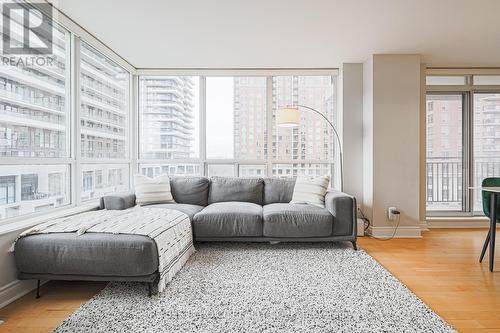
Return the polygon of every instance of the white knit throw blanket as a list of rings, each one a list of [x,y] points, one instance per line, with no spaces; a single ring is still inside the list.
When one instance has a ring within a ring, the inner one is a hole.
[[[75,232],[79,235],[90,232],[117,234],[131,234],[148,236],[155,241],[158,251],[159,273],[158,292],[163,292],[166,286],[183,266],[194,251],[190,220],[186,214],[176,210],[160,208],[137,207],[124,210],[101,210],[88,212],[53,220],[36,226],[23,232],[19,238],[34,234],[61,233],[71,233]]]

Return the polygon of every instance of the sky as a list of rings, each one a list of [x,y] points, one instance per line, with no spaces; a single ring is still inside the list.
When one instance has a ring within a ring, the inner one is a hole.
[[[234,141],[233,137],[234,129],[233,118],[234,98],[233,94],[234,90],[234,77],[208,77],[206,80],[206,106],[207,158],[212,159],[230,159],[234,158]]]

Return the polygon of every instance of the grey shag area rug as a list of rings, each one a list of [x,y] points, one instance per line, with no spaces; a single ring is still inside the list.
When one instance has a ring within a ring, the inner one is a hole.
[[[145,284],[135,283],[111,283],[100,293],[83,305],[54,331],[58,333],[67,332],[211,332],[365,332],[455,332],[452,328],[363,250],[355,251],[346,244],[319,243],[315,244],[279,244],[203,243],[196,245],[197,251],[169,285],[164,294],[148,298]]]

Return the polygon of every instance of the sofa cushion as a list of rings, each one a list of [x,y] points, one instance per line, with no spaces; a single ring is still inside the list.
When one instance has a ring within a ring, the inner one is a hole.
[[[328,185],[330,181],[330,176],[321,176],[313,179],[306,177],[301,176],[297,178],[294,188],[292,199],[290,202],[297,204],[308,204],[320,207],[325,209],[325,195],[328,189]]]
[[[174,200],[178,203],[196,205],[203,206],[207,206],[208,204],[209,179],[204,177],[171,177],[170,180],[171,189]]]
[[[151,208],[164,208],[177,210],[182,212],[189,216],[189,218],[192,222],[195,214],[201,211],[204,207],[204,206],[185,204],[173,203],[175,204],[161,204],[149,205],[146,207]]]
[[[323,237],[332,235],[333,225],[333,217],[326,209],[306,204],[298,204],[276,203],[263,206],[263,217],[264,221],[263,230],[263,235],[267,237]]]
[[[264,185],[263,204],[265,205],[275,203],[288,203],[291,201],[295,184],[295,179],[291,178],[264,178]]]
[[[209,194],[209,204],[220,202],[229,202],[233,201],[240,202],[247,202],[262,205],[263,200],[263,189],[264,183],[262,178],[246,178],[224,177],[212,177],[211,180]]]
[[[172,195],[170,185],[170,179],[168,175],[164,174],[158,176],[154,178],[150,178],[144,175],[136,174],[134,177],[134,186],[136,199],[136,203],[140,205],[144,205],[162,203],[173,203],[175,202]]]
[[[195,215],[193,222],[193,231],[195,238],[206,237],[227,237],[250,236],[262,236],[262,206],[253,203],[239,202],[221,202],[211,204]]]
[[[23,273],[46,274],[91,275],[106,276],[142,276],[151,274],[158,270],[158,253],[155,241],[146,236],[138,235],[95,233],[85,233],[81,235],[74,233],[55,233],[51,234],[39,234],[27,236],[19,239],[15,246],[15,258],[18,270]]]
[[[101,197],[100,202],[100,209],[115,210],[122,210],[130,208],[136,205],[136,197],[134,193],[124,192],[126,193],[114,193],[111,195],[106,195]]]

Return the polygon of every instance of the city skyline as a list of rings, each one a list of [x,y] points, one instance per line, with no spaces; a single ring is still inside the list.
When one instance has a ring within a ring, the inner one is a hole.
[[[254,77],[238,76],[234,77],[206,77],[206,159],[218,160],[222,162],[208,164],[207,176],[233,176],[237,173],[241,176],[263,176],[267,174],[266,159],[295,161],[290,164],[274,164],[271,172],[273,176],[292,177],[302,174],[313,176],[330,174],[330,164],[301,163],[302,160],[334,160],[335,151],[332,131],[321,117],[306,111],[302,113],[302,123],[298,129],[277,129],[274,124],[275,110],[279,107],[297,103],[314,106],[335,123],[337,118],[336,93],[337,78],[333,76],[291,76],[273,77],[272,101],[273,111],[272,124],[272,151],[268,148],[267,121],[267,77]],[[179,117],[189,114],[189,119],[198,119],[200,110],[188,96],[190,108],[177,105],[177,102],[165,97],[178,89],[177,85],[181,84],[181,77],[144,77],[140,79],[141,159],[165,159],[165,156],[152,153],[153,142],[171,141],[176,135],[171,129],[173,126],[172,119],[161,119],[172,108],[181,108],[184,113],[179,113]],[[187,159],[186,155],[170,155],[170,163],[155,163],[141,164],[141,173],[150,176],[154,176],[164,173],[186,175],[202,175],[201,164],[191,163],[178,163],[174,160]],[[189,151],[196,151],[198,140],[197,134],[198,127],[194,126],[183,137],[190,145]],[[224,160],[241,160],[238,171],[232,163],[223,163]],[[262,161],[262,164],[245,164],[245,160],[252,161]],[[196,81],[192,88],[198,90],[198,79],[190,78]],[[188,157],[194,159],[200,158],[196,152]],[[151,83],[153,79],[156,91],[152,91]],[[164,128],[163,133],[156,130],[160,127]],[[316,131],[308,131],[313,125]],[[154,107],[156,115],[150,114]],[[184,123],[182,118],[175,121]],[[158,98],[163,101],[158,104]]]

